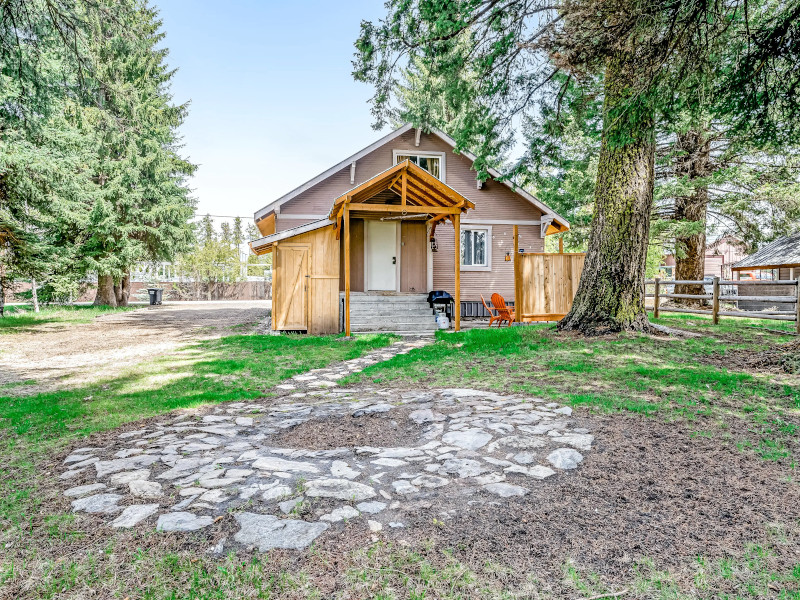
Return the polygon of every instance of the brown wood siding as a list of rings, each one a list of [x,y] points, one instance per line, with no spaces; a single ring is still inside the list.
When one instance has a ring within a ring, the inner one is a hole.
[[[400,292],[428,293],[427,286],[427,261],[426,224],[422,222],[401,222],[401,259],[400,263],[401,269]]]
[[[279,242],[276,249],[275,258],[276,269],[273,275],[273,313],[277,317],[272,321],[277,329],[291,330],[307,328],[310,334],[324,334],[337,333],[339,329],[338,289],[339,273],[339,247],[332,225]],[[305,250],[306,260],[301,259]]]
[[[350,219],[351,243],[351,249],[350,253],[351,261],[351,292],[364,292],[364,221],[361,219]],[[344,265],[341,265],[340,274],[339,291],[345,291],[344,278]],[[341,235],[339,240],[340,248],[340,256],[344,258],[344,235]]]
[[[481,190],[476,189],[476,173],[472,169],[472,162],[465,156],[453,153],[449,145],[434,135],[422,134],[419,148],[414,145],[415,133],[411,130],[389,142],[357,161],[356,170],[356,185],[393,166],[393,149],[411,153],[446,152],[445,179],[448,185],[475,203],[476,208],[462,217],[466,219],[493,219],[538,220],[542,214],[539,210],[500,182],[486,181]],[[289,228],[281,222],[292,220],[291,227],[303,224],[291,219],[291,214],[327,215],[331,209],[333,200],[354,186],[350,181],[350,167],[349,165],[281,206],[278,218],[278,232]]]
[[[514,301],[513,240],[513,225],[496,225],[492,226],[492,242],[491,271],[461,271],[461,301],[480,301],[481,293],[487,300],[492,293],[498,292],[508,301]],[[454,296],[454,232],[452,224],[448,222],[437,227],[435,236],[439,250],[433,254],[433,290],[446,290]],[[543,252],[544,248],[539,226],[519,226],[519,247],[527,252]],[[511,253],[512,261],[505,262],[506,251]],[[466,228],[477,224],[466,224],[461,227]]]

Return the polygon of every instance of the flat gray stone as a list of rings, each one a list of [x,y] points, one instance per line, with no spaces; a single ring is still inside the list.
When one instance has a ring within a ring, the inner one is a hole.
[[[269,501],[278,499],[283,498],[292,494],[292,490],[290,487],[283,485],[277,485],[266,490],[262,495],[262,500]]]
[[[111,527],[116,528],[131,528],[158,511],[159,504],[147,504],[145,505],[134,505],[126,507],[120,515],[111,523]]]
[[[457,446],[469,450],[477,450],[487,444],[492,439],[492,435],[481,429],[474,428],[455,431],[450,431],[442,436],[442,441],[447,444]]]
[[[195,531],[206,527],[213,522],[213,518],[209,516],[198,516],[189,512],[173,512],[160,515],[156,527],[156,531],[167,532],[179,531],[183,532],[190,531]]]
[[[67,465],[68,464],[86,461],[87,460],[93,458],[92,455],[86,454],[74,454],[69,456],[64,460],[63,464]]]
[[[347,462],[339,460],[332,461],[330,472],[333,477],[338,478],[352,479],[356,477],[360,474],[360,471],[355,470],[350,467]]]
[[[161,484],[156,482],[144,480],[134,480],[129,483],[129,489],[132,496],[140,498],[153,499],[160,498],[163,494],[163,489]]]
[[[470,459],[448,458],[439,469],[440,474],[458,474],[460,478],[473,477],[480,475],[491,470],[478,461]]]
[[[375,404],[355,411],[352,414],[353,417],[358,417],[371,414],[376,414],[389,412],[393,408],[393,405],[386,403],[379,404]]]
[[[419,488],[418,488],[406,480],[397,480],[392,482],[392,485],[396,493],[406,495],[413,494],[419,492]]]
[[[334,509],[331,513],[320,516],[320,521],[335,522],[339,522],[343,520],[353,519],[359,516],[360,512],[351,506],[347,505]]]
[[[382,502],[376,501],[371,501],[367,502],[363,502],[356,505],[356,508],[362,513],[372,514],[376,514],[382,511],[386,508],[387,504]]]
[[[312,480],[306,483],[306,495],[312,497],[324,497],[355,501],[356,502],[375,497],[376,493],[373,488],[364,484],[343,479],[326,478],[322,479]]]
[[[160,457],[146,454],[124,458],[116,459],[108,461],[99,461],[94,464],[98,478],[115,473],[132,470],[138,468],[149,466],[158,461]]]
[[[297,506],[302,504],[304,500],[303,496],[299,497],[290,499],[279,503],[278,505],[281,511],[285,514],[289,514],[293,512],[297,507]]]
[[[72,501],[72,508],[74,512],[84,512],[92,514],[113,514],[122,510],[122,507],[117,506],[117,502],[122,499],[122,495],[106,493],[104,494],[98,494]]]
[[[524,464],[525,465],[533,463],[536,459],[535,453],[531,452],[520,452],[513,456],[513,460],[520,464]]]
[[[252,466],[257,469],[268,471],[300,472],[307,473],[319,473],[320,471],[316,466],[308,462],[294,461],[273,457],[265,457],[255,460]]]
[[[107,488],[106,484],[100,483],[79,486],[67,489],[64,493],[65,496],[70,497],[78,498],[89,495]]]
[[[524,487],[506,483],[499,482],[497,483],[492,483],[482,486],[488,491],[493,494],[497,495],[501,497],[523,496],[530,491]]]
[[[450,483],[450,479],[433,475],[429,475],[422,475],[416,478],[411,481],[412,484],[419,487],[434,488],[442,487]]]
[[[307,547],[330,526],[326,523],[318,522],[313,523],[294,519],[280,519],[271,515],[261,515],[245,512],[236,514],[235,518],[241,527],[240,531],[235,534],[234,539],[243,545],[256,547],[262,552],[278,548],[299,550]]]
[[[583,460],[583,456],[575,450],[570,448],[560,448],[550,453],[547,457],[547,460],[556,468],[565,470],[569,470],[577,468],[578,464]]]

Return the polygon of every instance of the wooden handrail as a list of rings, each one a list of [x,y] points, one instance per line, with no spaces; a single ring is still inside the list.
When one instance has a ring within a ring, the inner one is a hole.
[[[798,286],[797,280],[777,280],[773,281],[765,280],[720,280],[719,285],[783,285]],[[705,280],[659,280],[660,285],[712,285],[713,281]],[[655,280],[645,280],[645,285],[651,285],[655,284]]]

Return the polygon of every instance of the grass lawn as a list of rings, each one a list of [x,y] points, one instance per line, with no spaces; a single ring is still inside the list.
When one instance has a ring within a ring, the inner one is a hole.
[[[134,306],[115,308],[102,306],[82,305],[58,306],[45,306],[41,308],[39,313],[34,312],[32,306],[13,305],[5,308],[5,316],[0,319],[0,335],[31,330],[49,323],[89,323],[95,318],[104,314],[130,311],[140,307]]]
[[[585,406],[594,411],[624,411],[672,419],[716,418],[723,430],[696,432],[700,435],[722,435],[731,417],[747,424],[750,435],[736,441],[768,460],[789,460],[793,470],[800,437],[800,380],[796,376],[755,372],[741,368],[740,362],[749,355],[797,339],[790,335],[791,324],[781,322],[764,325],[764,321],[727,319],[715,327],[709,318],[683,315],[660,318],[657,323],[704,334],[700,337],[679,339],[632,334],[591,339],[557,334],[554,324],[486,330],[475,329],[456,334],[439,332],[436,344],[370,367],[344,381],[343,385],[364,380],[400,388],[420,384],[439,387],[474,387],[524,393],[576,406]],[[766,328],[787,330],[787,334],[767,332]]]
[[[0,599],[12,585],[27,598],[81,598],[90,597],[138,600],[211,600],[235,598],[458,599],[589,598],[622,591],[599,574],[565,559],[559,581],[540,581],[533,572],[516,572],[498,560],[471,562],[469,546],[436,542],[436,534],[399,544],[382,540],[352,554],[314,547],[303,553],[232,554],[220,559],[206,555],[208,544],[199,537],[156,534],[152,531],[94,531],[88,517],[53,510],[42,481],[51,455],[84,436],[181,407],[264,396],[278,382],[300,372],[359,355],[390,342],[390,336],[366,337],[343,343],[335,338],[235,335],[194,345],[174,355],[155,360],[118,378],[72,391],[0,398],[0,466],[6,476],[0,485],[0,549]],[[578,407],[581,414],[651,420],[665,427],[689,423],[692,436],[729,447],[755,464],[781,471],[791,484],[796,479],[800,434],[800,384],[798,377],[748,368],[746,356],[797,338],[765,331],[765,327],[788,330],[788,324],[725,320],[719,327],[702,317],[681,315],[661,318],[657,322],[704,334],[687,340],[628,334],[588,339],[560,335],[549,325],[437,335],[436,343],[369,368],[342,381],[342,385],[378,385],[385,388],[472,387],[530,394]],[[608,540],[609,552],[632,552],[622,599],[683,600],[706,598],[718,600],[800,599],[800,521],[768,522],[753,532],[753,543],[730,555],[697,556],[679,575],[662,567],[659,556],[641,556]],[[787,567],[786,553],[796,552],[797,559]],[[333,580],[343,592],[335,596],[330,591]]]
[[[339,341],[337,337],[234,335],[193,345],[179,352],[138,366],[123,376],[76,389],[25,396],[0,396],[0,464],[6,476],[0,484],[0,521],[17,526],[33,518],[37,509],[36,495],[37,463],[66,445],[90,434],[108,430],[126,423],[164,413],[177,408],[197,407],[204,404],[269,396],[274,385],[294,375],[338,361],[358,357],[372,349],[388,345],[394,337],[387,335],[364,336],[350,342]]]

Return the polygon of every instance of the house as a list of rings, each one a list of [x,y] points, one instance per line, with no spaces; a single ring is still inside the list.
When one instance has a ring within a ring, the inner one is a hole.
[[[728,279],[732,277],[731,270],[732,265],[746,256],[743,243],[732,236],[726,235],[707,245],[704,261],[704,277],[718,277]],[[664,260],[664,265],[669,277],[673,277],[676,260],[674,255],[667,255]]]
[[[454,152],[455,141],[441,131],[424,132],[406,124],[254,213],[256,225],[264,237],[250,243],[255,254],[273,253],[273,329],[317,334],[384,329],[399,331],[421,331],[435,329],[435,318],[426,296],[432,291],[446,291],[455,301],[454,327],[459,328],[461,312],[496,291],[512,302],[514,298],[514,230],[520,251],[543,252],[545,235],[567,231],[569,223],[533,196],[490,170],[490,179],[480,183],[473,168],[474,155]]]
[[[742,300],[738,303],[739,308],[745,310],[765,310],[775,307],[787,312],[791,307],[792,300],[776,302],[781,296],[796,296],[799,292],[796,287],[777,282],[797,280],[800,276],[800,231],[772,242],[756,252],[737,262],[731,267],[738,279],[768,280],[739,285],[739,295],[751,298],[761,296],[770,298],[764,301]]]

